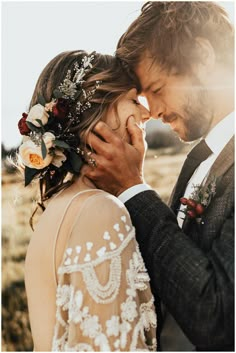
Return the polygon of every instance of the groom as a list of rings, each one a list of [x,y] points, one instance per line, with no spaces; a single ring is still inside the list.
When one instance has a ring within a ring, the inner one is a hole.
[[[131,135],[132,145],[124,143],[101,121],[95,128],[96,134],[90,133],[90,142],[96,152],[93,156],[96,161],[97,168],[86,167],[85,172],[98,186],[118,196],[126,204],[137,232],[137,239],[150,276],[158,314],[161,333],[160,343],[163,350],[171,350],[178,351],[195,349],[204,351],[219,351],[234,350],[234,136],[234,47],[233,30],[223,9],[214,2],[156,2],[147,2],[143,7],[141,14],[131,25],[118,43],[117,56],[122,60],[123,65],[138,76],[142,89],[142,93],[147,99],[152,117],[169,124],[183,141],[193,141],[202,138],[200,142],[188,156],[172,194],[169,208],[158,195],[145,184],[143,177],[143,157],[145,148],[143,132],[130,116],[128,123],[128,129]],[[180,204],[180,197],[184,205],[190,197],[197,201],[186,211],[185,206]],[[200,188],[193,198],[192,193],[200,183]],[[204,199],[199,199],[200,193],[205,190]]]

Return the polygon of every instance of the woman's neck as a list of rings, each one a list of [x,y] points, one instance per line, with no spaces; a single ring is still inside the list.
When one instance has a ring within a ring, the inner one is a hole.
[[[96,189],[96,187],[94,183],[84,175],[81,175],[77,178],[76,178],[73,184],[78,190],[78,191],[82,190],[91,189]]]

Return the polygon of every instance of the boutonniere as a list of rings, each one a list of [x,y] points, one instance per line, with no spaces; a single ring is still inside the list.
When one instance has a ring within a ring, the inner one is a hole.
[[[189,197],[190,198],[181,197],[180,199],[180,203],[186,207],[182,210],[179,211],[182,212],[186,215],[185,217],[192,219],[196,219],[197,222],[200,223],[203,213],[210,203],[213,197],[215,196],[216,192],[216,187],[217,181],[215,176],[213,176],[209,183],[208,183],[204,185],[201,184],[193,185],[193,191]]]

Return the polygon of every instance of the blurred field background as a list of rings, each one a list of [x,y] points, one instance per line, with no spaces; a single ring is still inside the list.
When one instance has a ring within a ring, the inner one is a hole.
[[[37,184],[24,188],[22,178],[20,174],[7,166],[5,158],[11,151],[6,151],[3,145],[2,150],[3,159],[2,157],[2,351],[32,351],[33,348],[28,315],[26,297],[24,285],[24,260],[28,243],[32,234],[32,231],[29,225],[29,219],[35,208],[37,197]],[[155,134],[150,132],[147,139],[149,144],[145,162],[145,179],[148,184],[157,191],[164,201],[167,201],[178,175],[186,155],[190,147],[182,144],[175,139],[164,134]]]

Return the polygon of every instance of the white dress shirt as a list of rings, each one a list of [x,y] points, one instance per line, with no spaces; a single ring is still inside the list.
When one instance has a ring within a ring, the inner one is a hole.
[[[205,138],[206,143],[213,152],[206,160],[201,163],[192,176],[189,181],[185,191],[184,197],[189,197],[193,191],[193,185],[200,184],[206,179],[211,167],[220,153],[232,137],[234,133],[234,112],[233,112],[219,122],[208,134]],[[128,189],[121,194],[117,197],[124,203],[139,193],[151,189],[149,185],[145,184],[138,184]],[[183,221],[183,213],[178,212],[177,219],[181,228]]]

